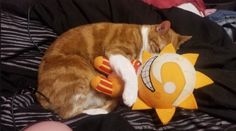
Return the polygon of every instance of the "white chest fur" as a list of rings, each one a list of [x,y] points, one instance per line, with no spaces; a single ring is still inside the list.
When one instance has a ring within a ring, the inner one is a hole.
[[[141,29],[142,40],[143,46],[140,53],[139,60],[141,63],[142,61],[142,55],[144,50],[145,50],[149,51],[150,49],[148,42],[149,43],[148,37],[150,30],[150,28],[146,26],[142,26]]]

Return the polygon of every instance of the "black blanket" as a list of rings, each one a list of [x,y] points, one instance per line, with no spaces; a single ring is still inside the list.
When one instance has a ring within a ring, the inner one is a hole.
[[[1,20],[2,35],[1,42],[4,46],[1,47],[1,90],[0,107],[1,123],[8,128],[2,128],[11,131],[13,125],[21,128],[31,123],[43,120],[58,120],[63,121],[74,129],[77,130],[85,129],[96,130],[96,128],[104,129],[103,124],[111,120],[110,126],[117,125],[111,121],[119,121],[123,128],[141,130],[189,130],[206,129],[206,128],[222,130],[228,126],[230,122],[236,123],[236,92],[236,69],[236,47],[221,27],[205,18],[202,18],[192,13],[175,8],[164,10],[160,10],[145,4],[138,0],[57,0],[40,0],[31,7],[31,18],[37,21],[31,21],[18,17],[13,17],[7,13],[1,13],[1,17],[9,17],[14,20]],[[194,36],[191,40],[182,45],[178,53],[195,52],[201,54],[196,65],[196,69],[208,75],[214,80],[214,84],[202,89],[194,91],[200,111],[194,111],[177,110],[176,114],[172,122],[166,126],[162,126],[152,111],[144,112],[134,112],[124,108],[117,109],[115,113],[107,116],[87,117],[79,116],[70,120],[62,120],[55,114],[50,111],[46,111],[41,108],[35,100],[31,90],[36,89],[37,75],[37,67],[43,54],[39,51],[28,36],[27,25],[27,21],[30,22],[31,30],[34,40],[43,53],[56,36],[55,33],[59,35],[69,29],[84,24],[104,21],[128,23],[149,24],[156,24],[163,20],[170,20],[172,23],[172,28],[181,34]],[[20,50],[14,48],[10,48],[13,41],[8,40],[16,40],[15,44],[24,44]],[[15,9],[17,13],[26,18],[29,10],[19,10]],[[37,20],[42,22],[54,30],[54,32],[46,27],[39,24]],[[209,114],[227,121],[221,121],[204,113]],[[91,123],[95,124],[94,128],[88,127],[87,123]],[[15,32],[10,34],[15,38],[9,38],[8,32]],[[125,118],[132,127],[130,127],[126,122],[122,122]],[[30,92],[22,92],[22,89],[30,90]],[[20,21],[16,24],[16,19]],[[19,38],[14,36],[20,36]],[[22,41],[17,40],[22,39]]]
[[[119,22],[145,24],[151,24],[158,23],[163,20],[170,20],[172,24],[172,28],[179,33],[192,36],[191,40],[184,44],[178,52],[180,53],[195,52],[201,54],[196,65],[196,70],[200,71],[206,74],[214,80],[214,84],[206,88],[201,89],[194,92],[197,98],[197,101],[201,111],[204,111],[227,119],[236,121],[236,95],[236,47],[229,38],[223,29],[219,26],[206,18],[202,18],[189,12],[184,11],[180,9],[175,8],[164,10],[156,9],[137,0],[101,0],[97,1],[93,0],[43,0],[33,8],[34,15],[39,17],[43,21],[52,28],[59,34],[69,29],[79,25],[104,21]]]

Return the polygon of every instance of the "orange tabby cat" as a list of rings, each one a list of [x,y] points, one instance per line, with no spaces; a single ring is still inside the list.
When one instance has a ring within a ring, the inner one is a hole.
[[[81,113],[94,114],[100,114],[109,112],[117,106],[118,99],[111,98],[95,91],[94,89],[90,87],[90,81],[94,76],[100,74],[94,69],[93,64],[94,58],[98,56],[105,56],[109,59],[112,69],[121,77],[124,82],[124,90],[122,96],[124,104],[131,107],[137,97],[138,87],[137,76],[130,60],[140,58],[142,50],[146,50],[152,53],[157,53],[170,42],[177,48],[184,42],[189,39],[189,37],[180,35],[174,32],[170,27],[170,21],[165,21],[160,24],[154,25],[119,24],[111,23],[99,23],[80,26],[72,29],[59,36],[57,40],[50,46],[42,60],[39,70],[38,90],[49,99],[47,99],[41,95],[37,95],[38,100],[44,108],[53,110],[63,118],[69,118]]]

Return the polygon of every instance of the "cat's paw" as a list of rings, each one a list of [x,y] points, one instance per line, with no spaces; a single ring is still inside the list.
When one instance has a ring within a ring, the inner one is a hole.
[[[109,112],[108,111],[104,109],[97,108],[95,109],[88,109],[83,111],[82,113],[84,113],[90,115],[95,115],[104,114],[108,114]]]
[[[123,101],[123,103],[129,107],[130,107],[135,103],[138,96],[138,87],[129,87],[125,89],[122,95]],[[133,86],[135,86],[134,84]]]

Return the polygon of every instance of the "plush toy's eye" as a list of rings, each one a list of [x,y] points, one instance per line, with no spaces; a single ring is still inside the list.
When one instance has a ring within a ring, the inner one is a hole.
[[[180,92],[181,90],[184,86],[186,82],[185,81],[185,77],[181,68],[178,64],[179,63],[171,62],[167,62],[163,64],[160,71],[161,72],[161,76],[163,85],[163,89],[165,93],[170,94],[177,93],[175,92]],[[179,77],[176,77],[177,76]]]

